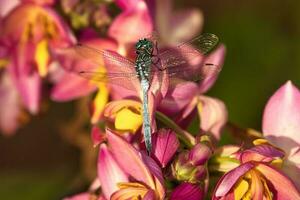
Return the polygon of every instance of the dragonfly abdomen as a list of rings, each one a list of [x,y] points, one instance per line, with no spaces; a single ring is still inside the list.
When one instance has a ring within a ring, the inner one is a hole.
[[[142,61],[140,62],[136,62],[136,72],[141,82],[141,80],[147,80],[149,83],[150,79],[150,72],[151,62],[146,62]]]

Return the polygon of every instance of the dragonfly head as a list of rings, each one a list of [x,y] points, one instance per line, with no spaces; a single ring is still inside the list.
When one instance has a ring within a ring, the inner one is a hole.
[[[153,45],[151,41],[145,38],[144,39],[140,39],[136,44],[136,50],[137,54],[145,52],[145,51],[150,52],[152,51]]]

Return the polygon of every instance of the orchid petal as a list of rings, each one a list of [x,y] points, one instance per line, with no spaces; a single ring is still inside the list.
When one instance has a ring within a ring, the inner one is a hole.
[[[203,15],[200,10],[196,9],[192,9],[188,10],[178,11],[173,14],[170,24],[171,22],[170,33],[171,31],[171,36],[168,40],[173,42],[174,43],[183,42],[189,40],[189,39],[194,37],[199,33],[203,23]]]
[[[191,163],[193,165],[201,165],[205,164],[210,157],[212,153],[211,149],[206,145],[201,143],[198,143],[191,149],[188,155],[188,159]]]
[[[17,129],[18,125],[18,118],[20,114],[19,100],[18,99],[19,97],[16,89],[12,82],[12,81],[7,72],[6,72],[1,75],[0,88],[0,106],[1,104],[0,111],[0,127],[4,134],[10,135],[11,134]]]
[[[170,200],[179,200],[183,199],[196,200],[200,200],[204,199],[204,192],[202,188],[198,185],[189,183],[181,183],[180,185],[175,188],[171,194]]]
[[[77,75],[70,73],[65,72],[60,79],[55,85],[52,89],[51,94],[51,96],[52,100],[57,101],[68,101],[81,97],[85,96],[96,90],[96,86],[95,84],[91,84],[89,81],[82,78]]]
[[[108,130],[107,131],[108,143],[115,158],[118,163],[122,168],[125,172],[137,180],[142,182],[149,186],[150,188],[155,189],[155,185],[153,180],[152,175],[147,167],[143,162],[141,157],[137,150],[130,144],[122,138],[119,136]]]
[[[270,145],[259,145],[250,149],[243,151],[240,158],[243,164],[244,163],[249,161],[266,162],[270,162],[275,159],[281,158],[282,160],[285,155],[281,150],[275,148]]]
[[[106,136],[105,133],[102,132],[101,129],[96,126],[93,126],[92,130],[91,131],[91,136],[93,143],[94,147],[95,147],[99,144],[100,144],[106,140]]]
[[[20,3],[20,0],[1,0],[0,3],[0,19],[1,17],[1,16],[5,16],[6,15],[15,7]]]
[[[22,0],[22,2],[34,3],[38,5],[53,5],[54,4],[56,0]]]
[[[134,8],[139,1],[142,1],[140,0],[115,0],[115,2],[121,9],[125,10],[134,9]]]
[[[106,106],[103,114],[105,118],[111,122],[114,122],[116,115],[119,111],[125,108],[127,109],[130,108],[135,109],[133,110],[137,113],[141,113],[141,106],[140,102],[132,100],[120,100],[116,101],[113,101],[107,104]]]
[[[158,160],[163,168],[166,167],[166,166],[171,159],[173,157],[179,146],[179,142],[175,133],[175,132],[169,129],[162,129],[157,132],[157,133],[153,143],[153,152],[155,156]]]
[[[62,199],[64,200],[89,200],[90,198],[90,194],[86,192],[85,193],[77,194],[73,196]]]
[[[37,114],[37,113],[39,110],[40,99],[41,85],[41,80],[38,74],[39,73],[33,73],[32,75],[24,76],[18,78],[17,82],[17,86],[22,97],[23,102],[27,109],[33,114]]]
[[[288,153],[292,147],[299,146],[300,142],[300,92],[298,88],[293,85],[291,81],[289,81],[279,88],[269,100],[265,108],[263,118],[263,132],[266,137],[277,146],[283,149]],[[287,139],[292,140],[298,144],[291,145],[287,140]]]
[[[192,82],[184,82],[175,86],[176,85],[170,85],[170,90],[162,101],[159,106],[159,110],[169,115],[173,116],[177,114],[178,115],[180,111],[184,108],[190,103],[197,93],[198,92],[198,88],[196,84]]]
[[[234,156],[237,152],[241,150],[241,147],[240,146],[232,145],[227,145],[219,147],[216,151],[215,149],[215,154],[219,154],[221,158],[222,157],[229,156]]]
[[[220,100],[213,98],[205,96],[199,96],[200,103],[199,101],[198,106],[198,113],[201,121],[200,126],[204,131],[212,133],[215,138],[215,139],[219,140],[222,129],[226,122],[228,117],[227,110],[224,103]]]
[[[219,197],[225,196],[231,189],[235,184],[240,177],[241,177],[247,172],[254,167],[255,167],[255,165],[249,162],[248,162],[232,170],[224,175],[223,176],[219,181],[215,190],[215,192],[214,196]]]
[[[143,1],[138,1],[135,6],[134,8],[126,10],[116,17],[114,21],[111,25],[108,31],[109,36],[116,39],[121,45],[125,45],[130,43],[134,43],[139,39],[144,36],[144,37],[152,32],[153,28],[152,22],[146,3]],[[143,27],[142,29],[140,28]]]
[[[300,194],[297,190],[295,186],[289,179],[289,178],[274,168],[270,166],[260,163],[256,166],[256,169],[260,171],[272,185],[275,191],[273,193],[274,197],[272,198],[276,199],[285,200],[296,199],[300,199]]]
[[[154,179],[156,187],[156,193],[157,191],[162,200],[165,195],[164,182],[164,178],[161,169],[155,161],[150,157],[144,153],[142,153],[142,156],[143,160],[149,169],[152,174],[154,175]]]
[[[262,199],[263,197],[263,185],[258,172],[257,174],[255,170],[250,170],[249,173],[251,177],[251,184],[250,188],[252,197],[254,199]]]
[[[146,196],[149,191],[153,194],[155,193],[150,189],[139,183],[121,183],[123,184],[119,184],[119,186],[121,189],[116,192],[112,195],[110,199],[113,200],[122,200],[133,199],[137,199]],[[150,196],[146,197],[149,198],[149,197]]]
[[[100,147],[98,159],[98,176],[101,183],[101,187],[104,195],[107,199],[110,199],[110,197],[115,191],[119,190],[117,184],[123,182],[128,182],[128,177],[124,171],[122,170],[109,150],[105,144],[102,144]]]
[[[300,171],[300,154],[298,151],[298,155],[296,155],[292,157],[289,158],[289,160],[285,160],[283,164],[282,169],[293,181],[298,189],[299,192],[300,190],[300,181],[299,177]]]
[[[3,37],[13,42],[22,39],[21,43],[26,43],[30,39],[31,42],[36,43],[43,39],[45,34],[51,35],[53,37],[49,41],[50,46],[54,48],[57,47],[65,47],[69,44],[75,42],[75,39],[68,27],[56,12],[49,7],[45,7],[34,4],[28,3],[24,3],[26,4],[21,4],[11,11],[4,21],[3,26]],[[29,29],[29,26],[32,26],[32,23],[38,23],[34,25],[35,29],[32,29],[31,37],[25,34],[27,29]],[[43,19],[48,21],[35,20],[41,16],[45,17]],[[48,27],[43,27],[46,23]],[[18,24],[18,26],[14,26],[14,24]]]

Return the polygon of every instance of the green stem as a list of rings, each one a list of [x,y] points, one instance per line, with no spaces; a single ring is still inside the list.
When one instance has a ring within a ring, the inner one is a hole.
[[[166,125],[170,128],[174,130],[178,138],[182,141],[189,147],[191,147],[195,145],[196,141],[194,137],[188,132],[184,130],[180,127],[172,120],[168,117],[162,113],[158,111],[156,111],[156,118],[160,121]]]

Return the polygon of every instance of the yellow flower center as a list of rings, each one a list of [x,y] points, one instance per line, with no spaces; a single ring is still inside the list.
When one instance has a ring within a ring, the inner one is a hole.
[[[50,60],[50,57],[48,47],[48,41],[45,39],[43,39],[37,44],[35,54],[35,60],[37,64],[38,71],[41,77],[45,77],[46,76],[48,71],[48,67],[47,67]]]
[[[140,111],[135,109],[131,107],[125,107],[123,108],[117,112],[115,120],[115,127],[117,130],[124,131],[128,131],[132,133],[134,133],[139,129],[143,122],[143,119]]]
[[[252,169],[254,170],[251,170],[242,177],[240,181],[236,184],[235,185],[233,190],[234,194],[234,200],[250,200],[258,198],[258,196],[262,196],[264,200],[265,199],[268,200],[272,200],[273,195],[268,186],[264,176],[258,171],[256,169]]]

